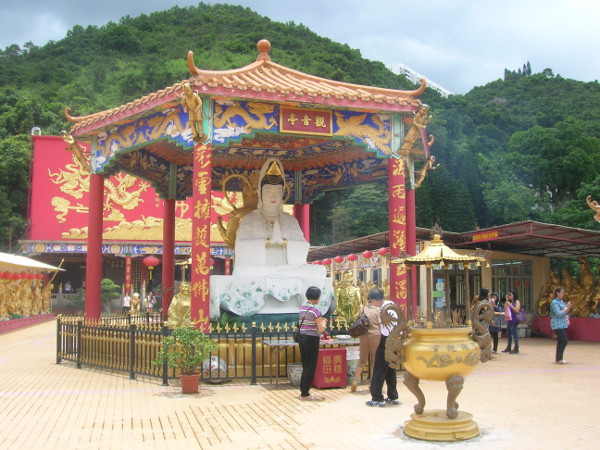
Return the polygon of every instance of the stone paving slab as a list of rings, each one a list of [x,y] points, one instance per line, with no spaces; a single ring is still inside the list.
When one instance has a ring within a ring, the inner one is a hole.
[[[130,381],[128,374],[89,368],[77,369],[71,362],[55,363],[55,321],[0,335],[0,445],[1,449],[142,449],[335,449],[406,448],[410,449],[463,448],[487,449],[513,447],[540,449],[597,448],[600,441],[600,408],[597,395],[600,376],[600,343],[570,342],[565,355],[568,366],[553,365],[555,341],[538,338],[522,339],[520,355],[498,354],[492,361],[479,365],[467,379],[458,400],[460,409],[472,413],[482,435],[471,440],[455,443],[435,443],[416,440],[403,435],[404,421],[409,419],[415,399],[402,384],[399,373],[400,406],[368,408],[363,403],[370,398],[366,384],[353,393],[346,389],[330,389],[318,391],[327,400],[320,403],[298,401],[298,388],[283,382],[277,389],[266,380],[253,387],[247,381],[220,385],[202,385],[199,394],[182,396],[178,386],[162,387],[160,379],[145,377]],[[421,381],[427,402],[426,409],[444,408],[446,395],[444,383]]]

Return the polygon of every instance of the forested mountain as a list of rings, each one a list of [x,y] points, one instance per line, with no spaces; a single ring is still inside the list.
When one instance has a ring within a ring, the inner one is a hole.
[[[25,234],[31,127],[40,127],[44,134],[56,134],[69,126],[62,113],[69,106],[77,116],[113,107],[190,77],[186,63],[187,50],[193,50],[198,68],[222,70],[244,66],[256,59],[256,43],[265,37],[272,43],[272,61],[315,75],[343,81],[397,89],[415,89],[415,85],[402,76],[394,74],[381,63],[363,59],[359,51],[319,36],[301,24],[275,22],[244,7],[225,5],[199,5],[195,7],[175,8],[96,27],[73,27],[64,39],[38,47],[31,44],[10,46],[0,52],[0,249],[7,248],[9,224],[14,241]],[[430,226],[437,221],[446,230],[462,231],[531,218],[582,227],[599,228],[585,202],[587,194],[600,200],[600,88],[597,82],[585,83],[561,78],[548,69],[534,75],[528,65],[516,72],[506,71],[503,78],[463,95],[444,98],[429,88],[420,99],[430,105],[434,119],[427,130],[436,137],[432,149],[442,166],[431,172],[417,193],[417,225]],[[379,186],[363,186],[351,192],[331,192],[315,202],[313,244],[325,244],[387,229],[387,192]]]

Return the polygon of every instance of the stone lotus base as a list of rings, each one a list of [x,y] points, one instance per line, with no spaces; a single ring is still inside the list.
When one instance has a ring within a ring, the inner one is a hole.
[[[405,434],[413,438],[430,441],[458,441],[470,439],[479,435],[479,429],[477,423],[472,420],[472,416],[469,412],[459,411],[457,417],[453,419],[446,418],[446,410],[437,409],[426,411],[422,414],[411,413],[411,420],[405,422]]]

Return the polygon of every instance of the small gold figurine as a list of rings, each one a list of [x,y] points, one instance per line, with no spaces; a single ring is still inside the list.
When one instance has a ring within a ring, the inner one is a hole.
[[[184,93],[181,97],[181,105],[188,114],[189,118],[189,122],[192,132],[192,139],[196,142],[200,141],[203,136],[202,121],[203,123],[202,106],[202,101],[196,92],[193,91],[191,85],[188,83],[184,83],[183,88]]]

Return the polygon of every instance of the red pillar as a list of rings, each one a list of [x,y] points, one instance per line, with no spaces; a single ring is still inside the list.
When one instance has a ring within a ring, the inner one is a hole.
[[[90,174],[88,228],[88,238],[86,264],[86,292],[85,315],[87,319],[99,319],[101,315],[101,291],[102,269],[102,243],[103,219],[104,176],[100,174]]]
[[[212,170],[212,144],[199,144],[194,147],[193,174],[193,207],[191,255],[192,259],[191,270],[191,319],[198,327],[208,332],[210,299],[209,295],[210,281],[210,225]]]
[[[225,275],[231,275],[231,258],[227,257],[225,259]]]
[[[406,200],[406,211],[407,215],[406,234],[407,237],[406,242],[407,247],[406,252],[411,256],[416,255],[416,212],[415,189],[413,188],[407,191]],[[417,318],[417,270],[411,270],[409,273],[411,280],[412,291],[410,293],[412,308],[412,318],[415,319]]]
[[[163,223],[163,248],[162,271],[162,315],[163,321],[167,320],[168,309],[172,300],[174,292],[175,252],[175,218],[176,202],[174,198],[164,200]]]
[[[404,158],[392,156],[388,161],[389,200],[388,204],[389,216],[390,250],[392,257],[396,257],[403,251],[407,251],[407,242],[406,227],[407,223],[406,212],[405,162]],[[390,300],[401,305],[408,307],[408,293],[406,269],[398,265],[390,265]]]
[[[131,255],[127,254],[125,258],[125,284],[124,289],[125,293],[131,295],[132,283],[132,259]]]
[[[306,241],[310,243],[310,204],[294,204],[293,211],[293,215],[298,221],[300,227],[304,234]]]

